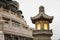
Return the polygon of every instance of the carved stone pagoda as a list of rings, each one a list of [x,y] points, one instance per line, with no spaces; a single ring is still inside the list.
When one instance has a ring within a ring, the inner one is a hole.
[[[49,24],[52,23],[53,17],[54,16],[49,16],[45,14],[45,11],[43,6],[40,6],[39,9],[39,14],[34,17],[31,17],[32,23],[36,25],[35,30],[33,32],[34,39],[32,40],[51,40],[51,37],[53,33],[52,34],[52,30],[49,29]]]
[[[23,11],[19,10],[19,6],[18,2],[11,0],[0,0],[0,40],[32,40],[33,38],[32,33],[32,29],[30,28],[29,27],[24,19],[24,15],[23,17],[22,12]]]

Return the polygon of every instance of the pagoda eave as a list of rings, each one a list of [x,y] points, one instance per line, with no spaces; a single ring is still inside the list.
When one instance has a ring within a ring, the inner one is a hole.
[[[40,21],[38,20],[44,21],[42,20],[49,21],[49,23],[52,23],[53,17],[53,16],[50,18],[46,18],[42,17],[35,19],[34,20],[31,16],[32,23],[36,24],[35,23],[35,21]]]

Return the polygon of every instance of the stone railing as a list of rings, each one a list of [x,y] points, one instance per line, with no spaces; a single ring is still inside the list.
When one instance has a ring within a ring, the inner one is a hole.
[[[53,30],[35,30],[34,29],[33,34],[53,34],[52,31]]]
[[[20,23],[21,23],[26,27],[27,26],[25,20],[22,18],[20,18],[16,15],[18,14],[11,11],[12,10],[7,10],[2,7],[0,9],[0,14],[1,16],[9,19],[14,20]]]
[[[17,27],[13,27],[15,26],[5,23],[4,22],[3,28],[3,32],[7,34],[17,35],[21,36],[32,37],[32,31],[31,31],[27,29],[22,27],[23,26]]]

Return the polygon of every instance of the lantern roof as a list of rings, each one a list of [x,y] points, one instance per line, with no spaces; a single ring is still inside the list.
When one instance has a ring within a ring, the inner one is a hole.
[[[31,17],[32,23],[34,23],[39,20],[45,20],[50,22],[48,23],[51,23],[53,19],[53,16],[49,16],[44,13],[44,11],[45,11],[43,6],[40,6],[39,9],[39,14],[33,17]]]

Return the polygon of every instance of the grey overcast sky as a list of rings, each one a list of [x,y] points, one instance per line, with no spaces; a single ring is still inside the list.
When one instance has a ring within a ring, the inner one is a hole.
[[[39,12],[39,6],[43,5],[45,8],[45,12],[47,15],[54,16],[54,20],[53,21],[50,25],[50,28],[53,29],[53,34],[52,38],[53,40],[57,40],[60,39],[60,0],[17,0],[15,1],[19,2],[19,9],[23,11],[23,14],[28,25],[32,28],[34,28],[36,26],[32,24],[30,17],[32,17],[38,14]]]

